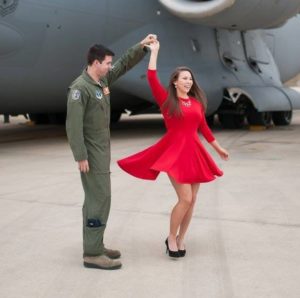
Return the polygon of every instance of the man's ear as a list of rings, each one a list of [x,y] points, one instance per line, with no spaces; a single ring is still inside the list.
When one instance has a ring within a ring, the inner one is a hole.
[[[101,62],[97,59],[95,59],[92,65],[95,65],[103,63]]]

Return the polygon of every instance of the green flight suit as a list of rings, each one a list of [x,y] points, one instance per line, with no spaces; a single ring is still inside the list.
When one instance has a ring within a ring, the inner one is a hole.
[[[117,79],[141,60],[145,55],[148,50],[142,48],[140,44],[136,44],[117,60],[110,71],[105,77],[101,78],[99,83],[95,82],[88,74],[86,70],[70,85],[68,95],[66,129],[68,138],[74,157],[76,161],[88,160],[90,169],[89,173],[81,173],[81,179],[85,195],[85,198],[82,210],[83,214],[83,246],[84,256],[95,256],[103,254],[104,250],[103,237],[110,209],[111,197],[110,170],[110,160],[111,156],[110,147],[110,99],[109,88]]]

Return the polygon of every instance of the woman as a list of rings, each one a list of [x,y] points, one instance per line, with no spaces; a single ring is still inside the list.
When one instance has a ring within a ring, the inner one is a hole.
[[[147,76],[153,94],[162,112],[168,133],[156,144],[143,151],[126,158],[118,161],[119,166],[125,171],[136,177],[144,179],[155,180],[161,171],[166,172],[178,196],[178,201],[171,212],[170,227],[169,235],[165,242],[168,253],[170,257],[184,257],[186,252],[184,242],[184,238],[190,222],[200,183],[207,182],[214,180],[216,176],[222,176],[223,172],[218,168],[209,154],[201,143],[198,136],[198,129],[223,160],[228,160],[228,152],[220,146],[213,136],[207,125],[205,117],[206,101],[204,93],[198,85],[191,70],[186,67],[177,67],[171,76],[169,85],[167,90],[161,85],[157,77],[156,70],[159,47],[159,42],[157,41],[148,46],[151,51]]]

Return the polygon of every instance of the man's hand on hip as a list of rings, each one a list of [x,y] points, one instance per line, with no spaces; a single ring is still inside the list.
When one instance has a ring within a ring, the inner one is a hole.
[[[88,160],[81,160],[83,161],[78,161],[78,167],[80,171],[81,172],[85,173],[89,172],[89,165]]]

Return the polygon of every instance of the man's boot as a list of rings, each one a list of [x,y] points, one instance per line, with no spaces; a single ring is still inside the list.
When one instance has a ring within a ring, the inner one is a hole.
[[[117,259],[121,257],[121,252],[119,250],[115,250],[104,248],[104,254],[111,259]]]
[[[121,268],[122,265],[120,261],[111,259],[105,255],[102,255],[98,256],[86,256],[82,259],[84,259],[84,266],[87,268],[93,268],[107,270],[112,270]]]

